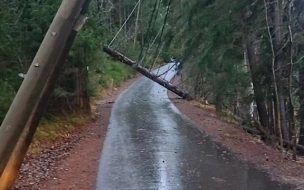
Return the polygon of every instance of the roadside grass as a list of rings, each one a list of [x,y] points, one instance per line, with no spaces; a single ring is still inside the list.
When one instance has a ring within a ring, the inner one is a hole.
[[[62,116],[47,116],[42,119],[38,127],[31,145],[29,151],[30,154],[37,153],[43,150],[48,147],[52,146],[54,142],[55,142],[61,139],[68,138],[69,138],[71,133],[75,132],[76,130],[80,129],[80,127],[91,122],[90,116],[84,116],[81,114],[74,114],[76,113],[68,115]]]
[[[89,72],[89,89],[91,97],[91,117],[94,118],[97,112],[98,106],[98,101],[104,97],[108,93],[113,93],[117,87],[118,87],[125,81],[134,77],[136,73],[133,69],[128,66],[118,62],[110,58],[103,52],[99,52],[94,59],[90,67]]]
[[[79,130],[86,124],[91,123],[96,116],[98,107],[97,102],[103,98],[106,92],[112,91],[116,88],[120,86],[123,82],[135,76],[136,72],[132,70],[132,68],[117,62],[111,59],[101,52],[97,53],[97,54],[89,68],[89,90],[91,101],[91,115],[83,115],[80,111],[79,113],[67,114],[61,116],[57,116],[47,115],[42,119],[36,132],[32,143],[30,147],[29,152],[31,154],[37,153],[54,144],[54,142],[60,141],[60,139],[69,138],[71,133],[73,133]]]
[[[90,66],[89,71],[89,85],[90,93],[92,96],[96,96],[101,95],[100,93],[109,88],[119,87],[121,83],[133,77],[136,73],[133,69],[128,66],[113,60],[107,56],[106,57],[105,53],[99,52],[101,53],[96,54],[94,60]]]

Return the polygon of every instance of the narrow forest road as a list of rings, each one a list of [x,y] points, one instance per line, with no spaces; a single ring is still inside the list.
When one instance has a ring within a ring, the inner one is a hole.
[[[134,84],[118,98],[112,110],[111,120],[101,157],[98,175],[97,190],[196,190],[200,189],[211,190],[286,190],[292,188],[285,185],[281,185],[271,181],[267,174],[238,159],[226,149],[214,142],[202,132],[198,130],[196,126],[178,111],[168,98],[166,89],[148,79],[144,78]],[[170,80],[174,74],[174,67],[166,76],[166,80]],[[168,65],[161,68],[160,73],[167,69]]]

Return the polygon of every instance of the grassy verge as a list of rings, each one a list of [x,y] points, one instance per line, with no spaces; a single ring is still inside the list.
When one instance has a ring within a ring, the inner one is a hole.
[[[120,86],[123,82],[130,78],[134,77],[135,73],[131,68],[108,58],[104,53],[99,52],[94,59],[93,63],[89,66],[89,87],[91,98],[91,105],[92,115],[85,116],[80,113],[75,113],[70,115],[56,116],[48,116],[43,118],[37,130],[32,144],[30,148],[29,153],[36,153],[50,146],[55,142],[63,138],[67,138],[72,133],[78,130],[83,126],[91,122],[97,110],[96,102],[103,97],[104,92],[108,91]]]
[[[55,142],[61,139],[69,137],[71,133],[75,132],[75,131],[80,129],[80,127],[85,125],[86,124],[91,122],[91,120],[89,116],[83,116],[80,114],[70,114],[72,115],[60,116],[48,116],[48,118],[43,118],[39,125],[39,126],[36,132],[32,143],[29,150],[29,153],[35,153],[39,152],[48,147],[49,147]]]
[[[135,71],[134,71],[128,66],[113,60],[108,57],[103,53],[100,52],[100,53],[96,55],[95,60],[91,65],[89,69],[89,81],[90,92],[92,96],[99,96],[101,91],[102,92],[106,89],[120,86],[120,84],[128,79],[132,78],[135,74]]]

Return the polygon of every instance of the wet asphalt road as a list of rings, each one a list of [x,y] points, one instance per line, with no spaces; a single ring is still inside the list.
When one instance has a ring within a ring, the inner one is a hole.
[[[143,78],[132,86],[119,97],[116,102],[112,111],[111,122],[106,138],[99,166],[97,189],[102,190],[208,190],[287,190],[291,188],[286,185],[281,185],[275,182],[272,182],[266,174],[239,160],[231,153],[220,145],[215,143],[202,132],[197,129],[195,125],[184,116],[181,115],[168,98],[167,92],[164,88],[148,79]],[[168,80],[173,76],[174,72],[170,71],[166,76]],[[160,73],[168,68],[168,65],[161,69]]]

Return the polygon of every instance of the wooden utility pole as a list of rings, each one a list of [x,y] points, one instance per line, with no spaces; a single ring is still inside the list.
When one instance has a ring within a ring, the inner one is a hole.
[[[66,58],[69,52],[76,37],[78,32],[86,19],[86,14],[91,0],[85,0],[81,10],[80,14],[76,23],[73,30],[72,30],[61,54],[56,62],[51,76],[48,78],[47,83],[43,90],[39,100],[36,104],[36,106],[30,117],[30,118],[26,125],[25,129],[24,129],[8,163],[7,164],[0,178],[0,190],[8,190],[12,188],[15,181],[24,158],[31,142],[40,120],[47,105],[47,102],[49,98],[51,93],[55,87],[57,79],[58,79],[64,64]]]
[[[37,108],[39,104],[44,105],[44,92],[50,93],[50,91],[44,89],[49,79],[54,80],[53,76],[55,72],[56,64],[60,60],[65,46],[78,17],[84,0],[63,0],[63,1],[41,45],[20,88],[3,122],[0,128],[0,177],[7,164],[18,141],[21,134],[24,130],[26,125],[34,125],[28,123],[35,123],[35,127],[37,126],[42,115],[41,113],[35,115],[37,111],[40,112],[44,111]],[[35,118],[35,122],[33,122],[33,118]],[[36,112],[32,111],[36,109]],[[32,129],[28,129],[30,132]]]
[[[134,61],[125,56],[118,52],[106,46],[104,46],[103,50],[109,55],[111,56],[118,61],[119,61],[133,67],[133,69],[134,69],[148,78],[159,84],[164,87],[183,98],[183,99],[192,100],[193,98],[186,92],[184,92],[181,90],[176,86],[172,85],[172,84],[156,75],[145,68],[139,65]]]

